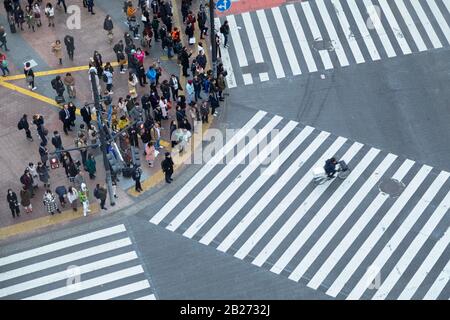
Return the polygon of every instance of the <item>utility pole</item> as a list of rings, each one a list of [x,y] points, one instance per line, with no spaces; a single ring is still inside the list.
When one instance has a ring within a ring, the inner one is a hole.
[[[212,59],[213,77],[217,79],[217,50],[215,30],[215,4],[214,0],[210,0],[209,4],[210,14],[210,30],[211,30],[210,34],[211,40],[210,38],[212,48],[211,53],[212,51]]]
[[[105,179],[106,181],[111,206],[115,206],[115,202],[113,194],[112,181],[110,167],[109,162],[107,158],[107,149],[105,133],[103,127],[101,114],[102,108],[100,102],[100,98],[97,86],[97,82],[96,80],[97,74],[92,68],[90,71],[90,77],[95,106],[97,114],[97,120],[98,130],[100,137],[100,145],[103,156],[103,160],[106,177]]]

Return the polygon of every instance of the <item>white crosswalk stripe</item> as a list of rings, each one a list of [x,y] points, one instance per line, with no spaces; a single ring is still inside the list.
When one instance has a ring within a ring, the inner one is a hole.
[[[154,296],[136,253],[132,248],[132,242],[127,236],[124,224],[111,227],[73,237],[36,248],[16,253],[2,258],[2,266],[0,276],[0,299],[24,299],[29,300],[74,299],[88,298],[103,299],[119,298],[123,296],[133,295],[133,299]]]
[[[343,295],[350,299],[368,298],[378,299],[393,298],[410,298],[418,294],[428,299],[438,298],[448,282],[449,271],[446,263],[436,263],[448,255],[449,236],[447,231],[449,220],[444,218],[449,207],[450,195],[450,174],[377,149],[286,120],[266,114],[262,118],[251,119],[251,126],[267,135],[267,128],[276,128],[278,138],[259,148],[259,160],[251,159],[242,164],[241,159],[247,159],[248,152],[238,151],[228,164],[205,164],[185,186],[190,185],[189,190],[183,188],[168,201],[174,203],[161,209],[165,214],[156,213],[156,224],[165,224],[166,228],[235,256],[276,273],[287,275],[291,280],[306,282],[309,287],[321,290],[334,297]],[[313,182],[312,171],[334,155],[350,164],[350,174],[343,180],[336,178],[319,185]],[[374,276],[368,270],[374,266],[385,275],[377,289],[366,291]],[[383,182],[392,182],[402,190],[398,196],[391,196],[380,189]],[[427,253],[423,245],[432,241],[437,235],[440,239]],[[412,279],[401,276],[406,269],[410,270],[414,266]],[[264,163],[276,148],[280,148],[270,164]],[[255,142],[249,145],[245,149],[256,150]],[[428,286],[421,285],[426,277]],[[250,131],[249,121],[244,131]],[[239,167],[232,163],[239,160]],[[392,289],[405,287],[403,291]],[[406,238],[413,240],[405,244]],[[417,259],[419,255],[426,258]]]
[[[227,83],[230,88],[294,76],[352,66],[354,64],[368,63],[388,58],[394,58],[413,53],[442,48],[450,46],[450,27],[447,22],[450,18],[450,4],[448,0],[344,0],[316,0],[284,5],[279,7],[217,18],[215,22],[217,31],[223,21],[228,20],[230,25],[230,48],[221,48],[224,66],[228,73]],[[242,26],[236,23],[241,17],[243,22]],[[427,48],[426,40],[430,43]]]

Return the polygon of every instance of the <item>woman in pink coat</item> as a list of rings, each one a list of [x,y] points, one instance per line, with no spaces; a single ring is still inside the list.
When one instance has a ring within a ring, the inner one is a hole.
[[[145,155],[146,160],[151,168],[152,166],[153,168],[153,163],[155,159],[155,149],[153,143],[154,142],[149,142],[146,144],[145,151],[146,157]]]
[[[134,52],[134,55],[141,65],[143,65],[145,56],[145,52],[143,52],[139,47],[136,52],[135,54]]]

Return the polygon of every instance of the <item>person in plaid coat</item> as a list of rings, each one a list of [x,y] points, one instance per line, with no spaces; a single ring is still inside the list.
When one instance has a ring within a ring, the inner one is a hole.
[[[62,213],[61,212],[57,205],[55,195],[50,191],[52,190],[47,189],[45,193],[43,198],[43,202],[46,207],[47,211],[52,215],[57,211],[58,213]]]

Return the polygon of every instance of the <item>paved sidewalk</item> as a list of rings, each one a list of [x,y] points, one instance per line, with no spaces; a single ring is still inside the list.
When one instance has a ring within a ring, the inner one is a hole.
[[[13,219],[6,201],[6,190],[11,187],[18,195],[21,185],[19,179],[29,162],[38,163],[39,159],[38,149],[40,141],[34,125],[30,125],[34,141],[30,142],[25,139],[25,132],[17,130],[17,122],[25,112],[31,120],[33,114],[39,113],[44,116],[46,127],[49,131],[49,141],[54,129],[59,131],[66,149],[74,145],[74,138],[81,122],[80,116],[76,122],[76,126],[68,136],[64,135],[61,123],[58,118],[59,108],[19,92],[6,89],[0,84],[0,112],[4,115],[0,119],[0,143],[3,147],[3,151],[0,155],[0,179],[4,188],[4,201],[0,201],[0,240],[13,235],[31,231],[51,225],[66,222],[83,216],[81,208],[75,214],[71,210],[50,217],[42,204],[42,197],[44,192],[42,182],[33,200],[33,213],[26,214],[21,206],[21,217]],[[102,54],[104,62],[116,60],[111,46],[107,43],[103,27],[103,19],[108,13],[113,17],[115,38],[113,44],[123,37],[123,32],[127,30],[124,17],[121,11],[122,3],[111,9],[108,1],[96,1],[96,15],[92,16],[83,8],[80,0],[82,28],[78,30],[68,30],[65,21],[67,17],[62,11],[56,9],[55,28],[48,28],[43,16],[43,26],[34,33],[24,25],[24,30],[14,34],[8,33],[8,43],[10,50],[7,54],[10,64],[11,75],[23,75],[22,64],[32,57],[39,65],[33,68],[35,72],[75,67],[86,66],[95,49]],[[176,66],[176,58],[169,61],[160,58],[165,56],[159,42],[154,44],[144,62],[146,69],[153,62],[160,59],[163,72],[161,79],[166,79],[173,73],[179,74],[184,89],[186,80],[180,75],[180,66]],[[108,214],[133,204],[136,200],[132,179],[121,178],[117,188],[118,198],[114,207],[109,207],[109,199],[107,200]],[[59,65],[57,60],[50,51],[50,44],[57,39],[62,40],[67,33],[75,38],[76,47],[74,61],[69,61],[63,44],[63,66]],[[147,166],[144,158],[141,154],[144,181],[142,186],[147,190],[164,181],[160,165],[165,150],[170,150],[170,147],[162,150],[153,168]],[[77,98],[72,101],[80,108],[86,101],[92,101],[89,84],[86,70],[71,72],[76,80]],[[98,150],[92,151],[97,163],[97,176],[95,180],[90,180],[86,171],[82,173],[92,193],[96,183],[104,184],[104,174],[102,156]],[[37,94],[53,99],[55,94],[49,83],[55,74],[36,77]],[[114,88],[113,103],[117,102],[118,97],[125,97],[128,92],[126,75],[116,72],[114,76]],[[70,185],[62,167],[50,170],[50,180],[52,192],[59,185]],[[172,119],[175,107],[171,109],[171,118],[163,123],[163,139],[169,141],[169,124]],[[24,78],[7,82],[28,91]],[[179,10],[174,5],[174,25],[179,25]],[[97,199],[91,199],[93,213],[99,213]],[[6,22],[3,5],[0,9],[0,23]],[[142,88],[138,87],[138,93],[141,94],[148,91],[148,86]],[[71,152],[73,159],[80,158],[79,151]],[[47,148],[54,151],[50,141]],[[202,139],[197,139],[196,147]],[[189,152],[183,157],[190,157]],[[143,147],[140,142],[141,153]],[[181,169],[179,164],[176,169]],[[98,30],[95,34],[92,30]]]

